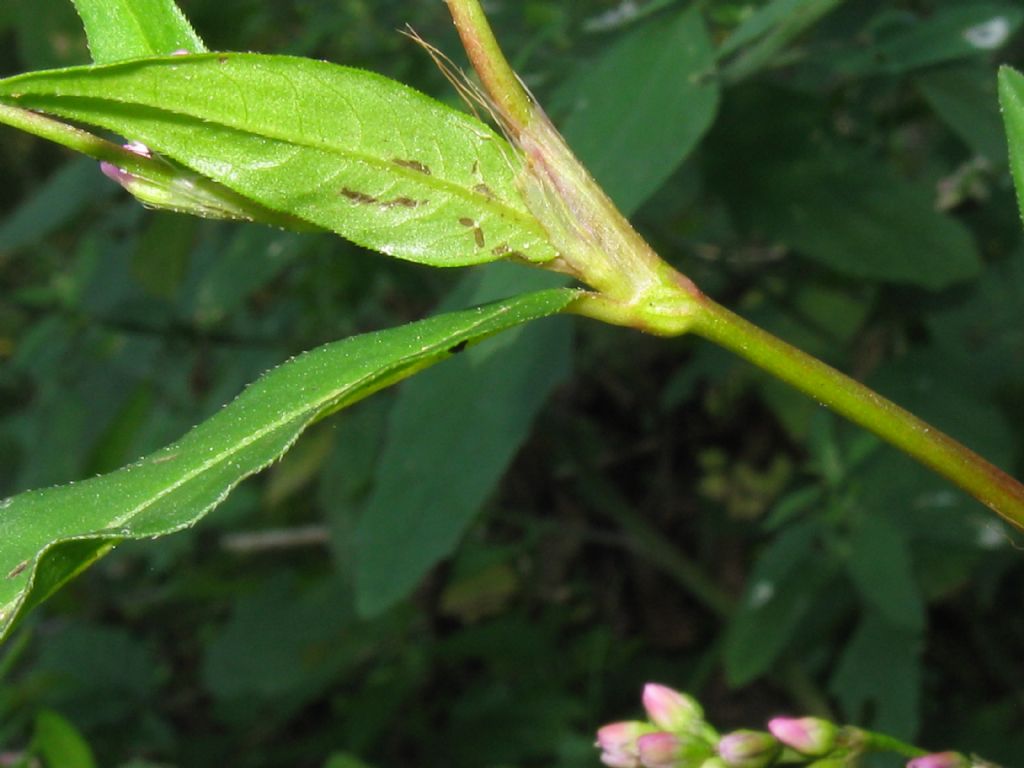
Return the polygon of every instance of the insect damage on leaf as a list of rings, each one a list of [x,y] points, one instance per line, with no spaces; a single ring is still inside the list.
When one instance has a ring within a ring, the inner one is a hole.
[[[410,169],[428,176],[432,175],[431,169],[425,164],[415,160],[410,160],[395,158],[392,161],[395,165],[400,167]]]
[[[472,229],[476,246],[481,249],[485,247],[486,243],[484,233],[482,229],[476,221],[468,217],[459,218],[459,224],[467,228]]]
[[[341,190],[339,194],[352,201],[359,204],[377,205],[385,209],[397,207],[414,208],[426,203],[427,201],[418,200],[405,196],[401,196],[388,200],[381,200],[371,195],[346,187]]]
[[[491,250],[492,254],[499,258],[507,258],[521,260],[525,260],[525,255],[519,251],[513,250],[506,244],[502,244],[495,247]]]

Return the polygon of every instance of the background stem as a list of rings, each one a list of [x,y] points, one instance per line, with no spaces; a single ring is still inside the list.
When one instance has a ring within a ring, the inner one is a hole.
[[[887,441],[965,490],[1018,528],[1024,531],[1024,485],[958,442],[858,382],[748,322],[720,305],[705,298],[702,309],[691,317],[693,332],[732,351]]]

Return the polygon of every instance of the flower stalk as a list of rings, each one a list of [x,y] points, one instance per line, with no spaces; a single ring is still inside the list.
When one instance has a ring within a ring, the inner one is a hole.
[[[650,683],[644,687],[642,698],[649,720],[614,723],[598,730],[596,746],[601,750],[601,761],[610,768],[771,768],[775,766],[792,765],[807,768],[852,768],[867,753],[892,753],[907,761],[906,768],[998,768],[990,763],[955,752],[930,753],[887,735],[814,717],[776,717],[768,722],[766,731],[739,730],[721,735],[705,720],[702,708],[692,697],[662,685]]]

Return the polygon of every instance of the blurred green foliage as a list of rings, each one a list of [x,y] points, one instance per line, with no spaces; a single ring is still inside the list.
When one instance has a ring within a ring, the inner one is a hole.
[[[1013,764],[1024,752],[1024,569],[1012,535],[976,504],[891,449],[710,345],[645,338],[623,330],[561,320],[462,356],[443,367],[318,426],[271,471],[243,486],[200,527],[157,542],[122,547],[38,611],[0,653],[0,754],[30,751],[51,766],[595,766],[592,731],[600,722],[633,714],[640,683],[653,678],[697,694],[720,726],[755,725],[780,712],[817,712]],[[493,4],[493,22],[521,74],[658,251],[728,306],[871,384],[1019,476],[1024,468],[1024,251],[995,95],[995,66],[1024,62],[1015,4],[917,0],[637,2],[526,0]],[[0,139],[6,181],[0,193],[0,495],[106,472],[182,435],[273,364],[320,343],[533,286],[534,275],[505,267],[442,272],[373,256],[328,235],[299,235],[144,211],[89,164],[9,130]],[[180,4],[211,48],[306,54],[382,72],[454,103],[452,90],[419,49],[394,31],[407,25],[452,54],[459,50],[443,4],[393,0],[194,0]],[[89,61],[79,23],[67,0],[11,0],[0,7],[1,73]],[[415,521],[419,561],[390,546]],[[465,444],[467,423],[490,424],[480,444]],[[396,531],[370,530],[383,513]]]

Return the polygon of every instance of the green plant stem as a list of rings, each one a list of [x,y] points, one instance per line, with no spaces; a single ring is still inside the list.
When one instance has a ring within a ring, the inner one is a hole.
[[[870,751],[879,752],[890,752],[898,754],[905,758],[914,758],[929,754],[926,750],[914,746],[886,734],[864,731],[865,741],[865,748]]]
[[[709,299],[704,299],[699,310],[690,314],[691,331],[732,351],[884,439],[965,490],[1019,529],[1024,530],[1024,485],[961,444],[865,386],[752,324]]]
[[[478,0],[446,0],[452,17],[470,61],[478,74],[488,95],[493,99],[509,129],[517,133],[530,123],[534,109],[531,99],[504,55],[495,37],[484,12]]]
[[[106,161],[131,173],[140,172],[147,168],[153,161],[131,152],[114,143],[77,128],[32,111],[0,103],[0,122],[61,145],[99,161]]]

